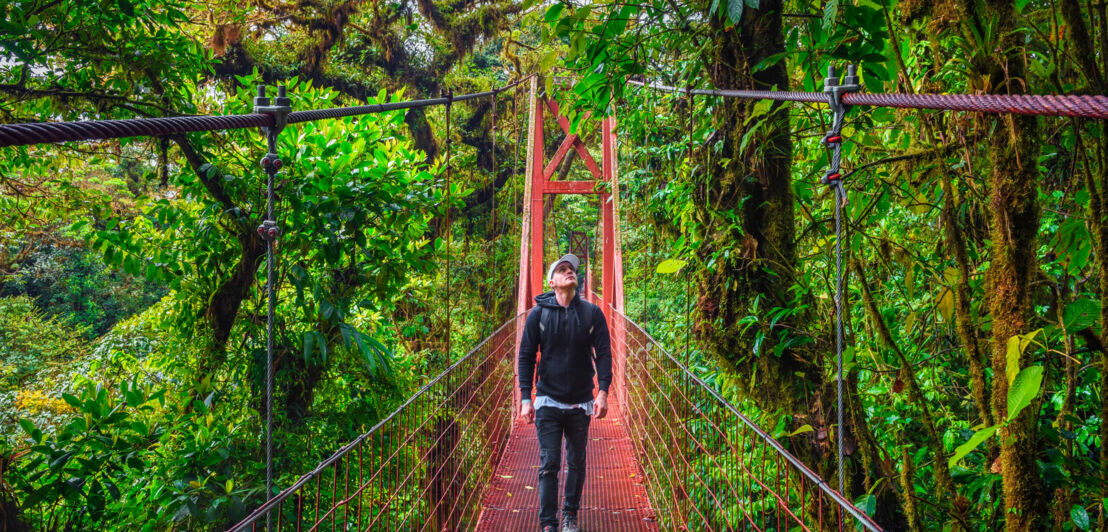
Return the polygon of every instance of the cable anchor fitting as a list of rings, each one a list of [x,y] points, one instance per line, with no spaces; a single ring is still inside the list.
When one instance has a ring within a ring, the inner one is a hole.
[[[843,102],[843,94],[853,92],[859,92],[862,88],[857,75],[857,66],[852,64],[847,66],[847,72],[841,83],[833,65],[828,66],[828,75],[824,81],[824,91],[828,96],[829,104],[834,116],[831,128],[822,139],[821,143],[831,151],[830,158],[830,165],[821,179],[821,183],[835,188],[844,206],[848,203],[847,197],[843,184],[843,178],[840,169],[842,150],[842,129],[845,115],[851,107]]]
[[[277,136],[287,125],[287,119],[291,111],[291,99],[286,96],[286,86],[278,86],[277,95],[272,103],[266,95],[266,86],[262,84],[257,86],[257,95],[254,99],[254,112],[260,114],[266,114],[274,117],[274,125],[261,127],[262,131],[270,142],[269,152],[274,154],[276,150],[275,141]]]
[[[260,164],[267,177],[266,193],[268,206],[266,219],[257,229],[258,234],[267,242],[274,242],[280,234],[280,229],[273,218],[274,176],[283,168],[283,163],[276,151],[277,138],[280,133],[287,125],[287,118],[291,111],[291,99],[286,96],[286,87],[278,86],[277,95],[272,104],[266,94],[266,85],[257,86],[257,95],[254,99],[254,112],[260,114],[266,114],[273,117],[273,125],[260,128],[267,139],[267,154],[260,160]]]

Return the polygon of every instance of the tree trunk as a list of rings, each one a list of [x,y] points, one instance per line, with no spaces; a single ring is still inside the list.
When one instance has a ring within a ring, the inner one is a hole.
[[[1106,214],[1108,207],[1105,196],[1105,186],[1108,182],[1108,168],[1100,167],[1098,176],[1094,176],[1091,171],[1086,173],[1086,185],[1090,195],[1089,208],[1091,231],[1096,237],[1094,241],[1094,251],[1098,265],[1099,290],[1101,309],[1101,338],[1108,338],[1108,282],[1108,220]],[[1101,473],[1102,497],[1108,500],[1108,468],[1102,466],[1108,463],[1108,445],[1103,444],[1108,441],[1108,423],[1102,422],[1100,428],[1101,445],[1100,454]],[[1103,348],[1100,352],[1101,368],[1101,390],[1108,390],[1108,353]],[[1098,528],[1101,532],[1108,532],[1108,507],[1102,504]],[[1102,153],[1108,152],[1108,128],[1101,124],[1101,139],[1099,148]],[[1100,419],[1108,419],[1108,400],[1101,400]]]
[[[956,207],[951,178],[947,172],[941,172],[940,181],[944,198],[942,206],[942,222],[945,232],[948,251],[954,258],[959,272],[959,278],[955,284],[954,293],[955,326],[957,335],[965,350],[970,376],[970,387],[974,402],[982,422],[987,426],[993,425],[994,421],[989,401],[989,390],[985,372],[986,362],[979,343],[971,311],[971,290],[969,284],[970,275],[969,262],[965,241],[955,215]]]
[[[1039,141],[1037,118],[1022,116],[1001,116],[987,121],[988,125],[997,127],[990,137],[989,155],[992,168],[989,183],[991,262],[986,276],[989,309],[993,317],[991,355],[994,374],[992,405],[995,420],[1006,419],[1008,414],[1007,343],[1012,336],[1029,332],[1032,313],[1031,280],[1037,269],[1035,240],[1039,224],[1039,215],[1037,202]],[[1000,464],[1003,486],[1006,529],[1012,531],[1036,530],[1044,526],[1045,500],[1042,483],[1036,462],[1038,410],[1034,407],[1025,409],[1000,432]],[[999,53],[989,54],[991,65],[985,65],[989,90],[999,93],[1020,93],[1024,91],[1025,81],[1022,38],[1017,31],[1019,23],[1011,0],[990,0],[986,7],[989,17],[996,17]],[[1030,349],[1017,362],[1021,370],[1032,362]]]
[[[901,365],[900,370],[900,377],[907,382],[909,401],[920,409],[921,418],[926,434],[925,444],[929,447],[934,458],[934,475],[937,489],[938,503],[945,508],[954,492],[946,455],[943,450],[942,438],[929,405],[917,378],[912,364],[894,340],[878,308],[871,292],[863,269],[858,262],[854,262],[853,266],[862,290],[863,302],[879,337],[886,346],[894,352]],[[910,491],[905,497],[912,496]]]
[[[739,320],[753,312],[795,306],[789,290],[794,283],[797,260],[794,199],[791,170],[793,149],[788,108],[775,103],[764,118],[744,123],[753,105],[741,99],[725,99],[717,106],[713,124],[722,138],[722,153],[699,167],[707,168],[706,182],[695,182],[693,241],[700,241],[696,252],[697,318],[694,330],[703,349],[718,362],[720,366],[763,410],[790,417],[792,428],[811,423],[815,433],[793,437],[791,449],[804,463],[821,465],[826,477],[831,471],[823,451],[833,448],[831,422],[821,422],[834,412],[816,356],[815,343],[786,349],[777,357],[773,349],[783,331],[803,330],[804,315],[784,319],[771,328],[767,322],[744,329]],[[732,89],[789,90],[789,81],[783,60],[754,73],[753,67],[770,56],[784,51],[782,28],[783,0],[770,0],[744,13],[739,25],[729,28],[719,14],[711,14],[712,43],[708,74],[714,86]],[[760,332],[766,337],[754,353],[755,335]],[[741,139],[748,133],[754,138],[742,147]],[[748,127],[761,128],[750,133]]]
[[[699,320],[695,330],[703,346],[727,368],[748,375],[757,373],[760,385],[750,391],[765,409],[804,414],[804,383],[812,390],[820,390],[823,378],[802,350],[790,350],[780,358],[769,355],[750,358],[755,330],[742,331],[735,323],[750,312],[752,300],[761,299],[761,309],[791,305],[787,290],[793,283],[796,265],[794,207],[790,165],[793,148],[789,132],[788,109],[776,104],[754,140],[740,150],[749,103],[739,99],[722,100],[714,125],[724,134],[722,156],[712,161],[707,187],[696,187],[708,196],[697,198],[695,217],[703,233],[695,236],[702,240],[697,257],[702,265],[715,258],[715,265],[697,272]],[[718,15],[712,15],[715,45],[709,76],[716,87],[788,90],[788,80],[783,61],[753,74],[752,67],[768,56],[784,50],[781,28],[781,0],[773,0],[746,11],[739,26],[728,29]],[[717,252],[732,248],[735,242],[749,242],[743,252],[717,256]],[[741,216],[738,225],[726,217],[732,210]],[[719,164],[722,157],[744,164]]]
[[[212,332],[212,358],[205,362],[199,375],[206,375],[217,368],[225,358],[225,349],[243,300],[248,296],[255,282],[258,269],[266,253],[266,243],[257,233],[254,226],[248,223],[237,224],[235,237],[240,245],[240,257],[234,268],[230,277],[223,281],[209,297],[205,315]],[[238,208],[232,199],[222,187],[224,180],[222,171],[212,165],[183,137],[173,137],[175,142],[202,184],[214,200],[222,205],[225,211],[232,211]]]

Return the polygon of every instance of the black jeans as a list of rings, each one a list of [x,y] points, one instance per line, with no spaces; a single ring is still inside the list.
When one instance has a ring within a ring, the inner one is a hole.
[[[586,451],[590,418],[582,408],[564,409],[546,406],[538,409],[536,413],[535,422],[540,448],[539,492],[540,506],[539,518],[540,526],[559,525],[556,513],[558,494],[558,477],[561,467],[562,440],[564,435],[566,446],[568,472],[564,489],[563,512],[576,512],[579,508],[585,475]]]

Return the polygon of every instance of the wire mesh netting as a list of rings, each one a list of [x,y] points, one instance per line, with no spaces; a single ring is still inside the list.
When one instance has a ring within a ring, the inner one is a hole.
[[[731,530],[781,531],[786,530],[881,530],[871,519],[831,488],[818,476],[659,345],[648,333],[620,313],[610,312],[617,375],[622,375],[624,416],[633,445],[645,474],[647,491],[662,529],[700,531]]]
[[[516,350],[516,333],[526,315],[510,319],[469,353],[422,388],[402,406],[370,430],[342,448],[230,530],[265,530],[268,512],[276,530],[473,530],[481,507],[482,492],[488,484],[507,443],[512,423],[513,360]]]

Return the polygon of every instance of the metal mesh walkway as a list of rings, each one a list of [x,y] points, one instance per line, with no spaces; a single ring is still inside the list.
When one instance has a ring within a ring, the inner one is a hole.
[[[600,420],[592,419],[587,450],[587,476],[584,486],[581,507],[578,516],[581,529],[587,532],[659,531],[645,490],[643,475],[613,393],[610,400],[609,416]],[[475,530],[483,532],[538,531],[538,490],[539,446],[534,425],[518,422],[513,428],[507,447],[484,497],[483,509]],[[563,468],[560,475],[559,490],[564,486],[566,472],[563,452]]]

